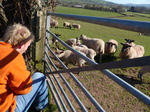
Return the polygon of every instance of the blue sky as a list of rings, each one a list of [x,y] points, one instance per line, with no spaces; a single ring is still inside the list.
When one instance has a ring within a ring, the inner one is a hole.
[[[150,0],[106,0],[104,1],[108,1],[121,4],[125,4],[129,3],[136,4],[150,4]]]

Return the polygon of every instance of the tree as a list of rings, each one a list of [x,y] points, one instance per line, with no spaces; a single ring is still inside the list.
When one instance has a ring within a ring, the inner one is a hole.
[[[42,8],[47,8],[47,10],[51,11],[55,10],[54,9],[57,5],[57,0],[2,0],[0,3],[0,28],[1,34],[0,32],[0,37],[2,37],[7,26],[14,23],[14,22],[23,24],[27,26],[30,26],[30,20],[36,11],[41,9]]]
[[[119,12],[125,12],[126,10],[124,6],[123,5],[119,5],[118,7],[117,5],[116,11]]]

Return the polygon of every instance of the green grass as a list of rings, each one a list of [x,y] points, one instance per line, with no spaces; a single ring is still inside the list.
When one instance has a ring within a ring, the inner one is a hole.
[[[78,8],[67,7],[63,7],[59,6],[61,7],[57,7],[56,12],[59,13],[69,14],[80,15],[90,16],[101,17],[108,17],[121,16],[121,14],[112,12],[108,12],[98,11],[86,9]]]
[[[98,25],[90,23],[78,21],[61,18],[57,18],[57,19],[59,22],[59,28],[57,29],[51,28],[52,32],[61,34],[61,37],[64,41],[70,38],[74,38],[78,37],[82,34],[86,35],[87,36],[93,38],[100,38],[104,40],[105,42],[109,40],[110,39],[114,39],[118,41],[119,45],[117,53],[114,55],[118,56],[122,46],[119,44],[125,42],[124,40],[125,38],[130,39],[136,40],[135,41],[135,43],[138,44],[143,45],[145,49],[145,56],[150,55],[149,48],[150,50],[150,48],[149,44],[150,40],[149,36],[139,35],[139,32],[136,32],[125,30],[109,27],[104,26],[100,25]],[[121,14],[110,12],[106,12],[98,11],[83,9],[76,8],[64,7],[58,7],[56,12],[61,13],[73,14],[84,15],[94,16],[105,17],[115,17]],[[81,25],[81,29],[80,30],[74,29],[67,29],[63,28],[63,22],[64,22],[67,21],[71,23],[77,23]],[[132,17],[132,20],[141,20],[141,17]],[[130,17],[123,17],[120,19],[130,19]],[[147,20],[147,18],[144,19]]]
[[[134,14],[139,15],[147,17],[150,17],[150,14],[137,13],[133,12],[126,12],[126,14],[132,15],[136,15]]]
[[[81,15],[87,16],[102,17],[114,18],[123,19],[133,20],[140,21],[146,21],[150,22],[150,18],[147,17],[150,17],[150,15],[148,14],[137,13],[131,12],[125,12],[125,14],[129,15],[133,15],[131,16],[123,16],[123,15],[118,13],[112,12],[99,11],[86,9],[78,8],[67,7],[63,7],[59,6],[59,8],[58,6],[55,12],[60,13],[68,14]],[[141,17],[141,16],[145,16],[146,17]]]

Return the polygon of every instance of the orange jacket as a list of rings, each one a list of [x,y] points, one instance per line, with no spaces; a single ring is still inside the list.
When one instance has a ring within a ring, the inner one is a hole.
[[[27,70],[23,56],[15,50],[14,50],[10,44],[4,42],[0,42],[0,112],[7,112],[5,111],[9,110],[9,112],[14,112],[15,106],[16,108],[16,103],[15,99],[16,95],[21,94],[26,94],[30,92],[32,85],[32,81],[31,76],[29,71],[27,71]]]

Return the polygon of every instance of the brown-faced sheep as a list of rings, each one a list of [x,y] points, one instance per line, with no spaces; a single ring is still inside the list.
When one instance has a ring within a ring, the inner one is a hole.
[[[111,56],[115,55],[114,54],[117,50],[118,46],[118,42],[116,40],[112,39],[109,40],[109,41],[105,43],[105,54]]]

